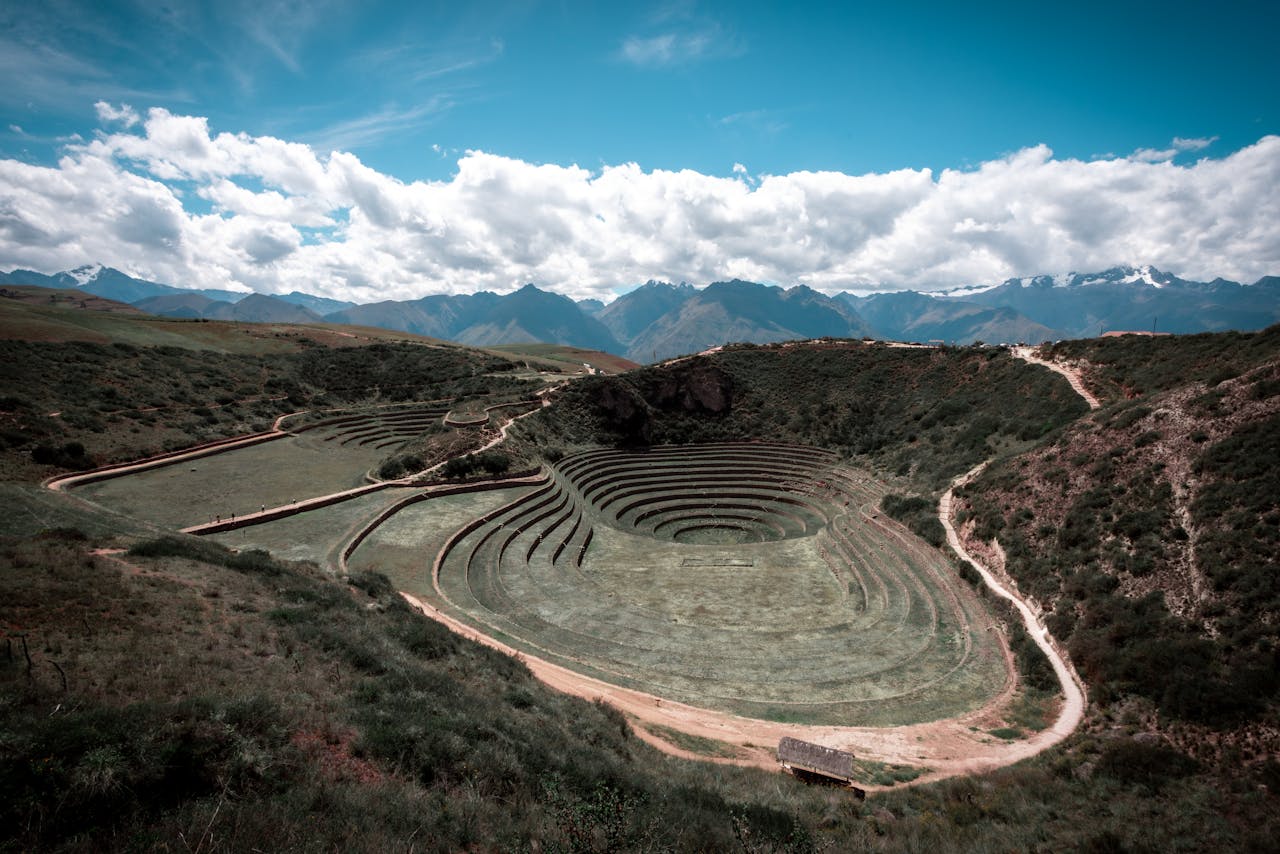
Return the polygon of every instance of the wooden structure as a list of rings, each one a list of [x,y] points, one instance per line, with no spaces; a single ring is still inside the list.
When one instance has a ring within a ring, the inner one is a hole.
[[[850,752],[827,747],[787,736],[780,740],[777,751],[778,760],[784,770],[803,778],[808,775],[813,775],[826,780],[835,781],[852,788],[855,776],[854,755]]]

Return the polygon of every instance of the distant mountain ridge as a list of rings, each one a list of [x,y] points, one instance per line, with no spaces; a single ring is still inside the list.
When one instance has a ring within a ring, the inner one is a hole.
[[[196,293],[213,300],[235,302],[248,296],[248,292],[213,290],[186,289],[135,278],[113,268],[97,264],[87,264],[75,269],[50,275],[23,269],[16,269],[8,273],[0,273],[0,279],[7,283],[82,290],[106,298],[128,303],[135,303],[142,299],[169,294],[187,294]]]
[[[325,321],[383,327],[475,345],[540,342],[564,344],[622,355],[622,346],[602,323],[586,313],[572,299],[537,288],[529,284],[510,294],[502,295],[486,292],[471,294],[431,296],[409,301],[388,301],[356,306],[324,316]]]
[[[730,342],[768,343],[803,338],[828,337],[863,337],[874,332],[850,306],[802,285],[785,290],[761,284],[735,280],[713,283],[700,291],[687,285],[673,286],[652,282],[617,299],[601,313],[601,320],[625,340],[627,358],[640,362],[660,360]]]
[[[1101,272],[1015,278],[996,285],[971,286],[935,292],[896,291],[859,296],[847,293],[828,296],[803,285],[785,288],[737,280],[713,283],[705,287],[649,281],[605,305],[598,300],[576,301],[529,284],[509,294],[484,292],[357,304],[296,292],[278,295],[187,289],[136,279],[112,268],[94,264],[51,275],[22,269],[0,274],[0,282],[80,290],[166,316],[259,322],[332,323],[373,326],[477,345],[544,342],[601,350],[641,362],[660,360],[731,342],[761,343],[823,337],[863,337],[926,342],[1036,343],[1123,330],[1186,333],[1232,329],[1255,330],[1280,322],[1280,277],[1268,276],[1248,285],[1219,278],[1207,283],[1187,280],[1149,266],[1112,268]]]
[[[1033,320],[1007,306],[991,307],[963,299],[943,298],[911,291],[856,297],[846,293],[838,295],[856,310],[877,332],[877,336],[893,340],[929,342],[936,341],[967,343],[982,341],[989,343],[1040,342],[1064,337],[1062,332]]]
[[[1110,330],[1155,331],[1178,333],[1260,329],[1280,321],[1280,278],[1268,275],[1250,286],[1220,278],[1207,283],[1185,280],[1150,266],[1113,268],[1099,273],[1041,276],[1009,280],[993,288],[969,293],[963,299],[983,305],[1009,307],[1035,321],[1061,329],[1067,338],[1093,337]]]

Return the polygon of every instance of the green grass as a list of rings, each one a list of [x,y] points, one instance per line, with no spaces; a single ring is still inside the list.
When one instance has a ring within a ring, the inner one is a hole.
[[[88,551],[115,542],[41,531],[81,524],[89,534],[139,535],[147,527],[26,486],[5,485],[0,547],[0,625],[13,653],[0,666],[0,850],[316,850],[733,850],[995,851],[1271,850],[1276,839],[1280,772],[1274,750],[1245,736],[1267,733],[1273,715],[1264,705],[1256,728],[1205,734],[1191,726],[1173,727],[1178,740],[1152,743],[1147,729],[1167,723],[1143,692],[1218,679],[1275,675],[1250,663],[1259,624],[1248,597],[1267,594],[1245,571],[1270,538],[1268,442],[1275,430],[1224,431],[1227,415],[1274,397],[1274,378],[1222,380],[1196,403],[1207,503],[1192,510],[1223,562],[1215,567],[1214,596],[1231,605],[1210,614],[1234,646],[1230,651],[1192,642],[1156,603],[1119,596],[1100,570],[1121,552],[1089,547],[1090,526],[1136,547],[1124,557],[1146,573],[1177,537],[1151,537],[1145,511],[1164,506],[1159,473],[1123,460],[1159,448],[1114,445],[1120,456],[1072,448],[1075,432],[1047,433],[1054,500],[1070,526],[1024,497],[997,509],[974,507],[974,521],[999,533],[1019,583],[1045,600],[1073,603],[1048,617],[1059,638],[1079,629],[1093,705],[1084,729],[1044,756],[992,773],[873,795],[864,803],[772,774],[667,759],[627,736],[616,711],[551,693],[514,662],[455,637],[409,611],[376,576],[358,571],[351,587],[247,549],[238,556],[192,538],[145,547],[128,568]],[[848,438],[883,443],[852,454],[884,471],[906,462],[911,490],[927,495],[937,480],[983,450],[973,439],[992,423],[1000,446],[1016,450],[1050,386],[1022,389],[1031,401],[1016,402],[1016,374],[998,358],[954,351],[927,362],[872,362],[812,384],[826,400],[797,398],[797,425],[816,436],[829,425],[837,448]],[[56,447],[81,440],[93,458],[122,452],[130,425],[150,429],[139,416],[104,416],[100,408],[167,391],[130,368],[132,353],[69,347],[17,365],[0,410],[22,436],[7,436],[6,466],[44,440]],[[774,416],[781,386],[756,369],[733,374],[736,406],[765,402],[723,418],[683,409],[691,373],[656,374],[636,393],[645,419],[619,422],[633,437],[784,435]],[[216,360],[164,375],[207,384],[199,392],[259,387],[264,373]],[[593,442],[602,435],[591,411],[571,408],[557,415],[567,432],[530,431],[545,450]],[[156,416],[156,436],[219,435],[258,416],[212,409],[197,426]],[[67,382],[70,420],[41,420],[63,403],[42,376],[110,378],[108,383]],[[1132,429],[1135,438],[1163,404],[1122,427],[1105,410],[1087,432]],[[1027,477],[1016,464],[994,466],[978,490]],[[1070,491],[1076,476],[1125,486],[1122,494]],[[993,369],[993,394],[984,402],[964,377]],[[378,377],[359,361],[322,380],[338,389],[344,376]],[[1032,701],[1006,723],[1024,730],[1044,709]],[[802,375],[776,374],[811,394]],[[1015,400],[1008,414],[983,408]],[[840,419],[862,417],[857,430]]]
[[[1090,383],[1108,399],[1121,400],[1167,390],[1193,382],[1203,382],[1211,386],[1248,372],[1252,368],[1280,357],[1280,324],[1254,333],[1232,332],[1169,336],[1127,336],[1058,342],[1049,349],[1053,358],[1063,360],[1084,359],[1088,364],[1085,370]]]
[[[1275,558],[1280,546],[1280,514],[1275,513],[1280,396],[1268,393],[1268,382],[1280,371],[1268,343],[1275,338],[1270,331],[1253,335],[1192,336],[1187,353],[1230,365],[1271,353],[1272,362],[1220,383],[1207,407],[1198,388],[1163,390],[1110,406],[1063,432],[1056,443],[1015,459],[997,462],[963,492],[962,520],[972,520],[979,540],[999,539],[1007,556],[1007,568],[1022,590],[1049,606],[1047,626],[1068,648],[1095,701],[1110,703],[1135,694],[1155,703],[1165,717],[1231,728],[1249,720],[1271,719],[1280,692],[1274,653],[1280,638],[1270,620],[1256,618],[1280,607]],[[1125,375],[1159,387],[1171,381],[1160,366],[1137,362],[1124,366]],[[1099,354],[1130,353],[1136,360],[1166,356],[1169,345],[1134,344],[1125,348],[1101,347]],[[1204,371],[1189,367],[1192,381]]]
[[[837,515],[842,545],[827,531],[756,543],[698,543],[630,527],[639,510],[664,508],[662,484],[643,487],[653,500],[634,511],[625,509],[637,496],[614,501],[607,495],[626,493],[622,480],[584,504],[566,474],[457,541],[440,568],[441,601],[430,588],[425,571],[447,534],[465,520],[431,512],[431,501],[408,509],[404,521],[394,516],[357,551],[352,565],[371,568],[380,562],[360,553],[397,543],[388,563],[418,568],[412,588],[453,615],[525,651],[596,678],[696,705],[751,717],[808,723],[888,725],[951,717],[977,707],[1003,687],[1007,677],[995,635],[984,630],[990,620],[974,593],[958,580],[944,556],[893,523],[862,518],[857,508],[875,508],[883,487],[855,472],[835,471],[826,462],[810,479],[857,482],[825,511]],[[600,456],[629,476],[696,477],[695,461],[713,471],[719,458],[768,453],[757,446],[703,447],[634,457]],[[564,462],[590,481],[596,456]],[[589,529],[592,539],[579,568],[577,557]],[[849,593],[861,575],[869,593]],[[751,469],[751,462],[737,461],[723,465]],[[772,500],[760,489],[759,507]]]
[[[834,450],[861,466],[903,476],[916,493],[937,494],[949,480],[991,455],[993,448],[1022,449],[1084,413],[1086,406],[1062,378],[990,348],[900,349],[854,343],[838,348],[737,347],[667,367],[647,367],[619,377],[594,377],[578,381],[562,392],[557,405],[521,423],[519,434],[548,447],[637,446],[756,439],[796,442]]]
[[[323,567],[335,568],[333,552],[359,524],[374,516],[384,507],[405,497],[409,490],[390,489],[372,493],[326,507],[235,530],[208,536],[212,540],[234,549],[264,549],[285,560],[313,562]]]
[[[665,741],[681,749],[703,756],[715,758],[740,758],[746,755],[745,751],[738,747],[723,741],[690,734],[664,725],[649,723],[641,723],[644,729]]]
[[[220,515],[222,519],[258,512],[264,504],[269,508],[364,485],[364,473],[383,456],[375,449],[323,443],[305,434],[298,438],[290,437],[96,482],[73,489],[75,494],[139,519],[174,528],[210,522]]]
[[[430,569],[435,557],[449,536],[472,520],[527,493],[528,487],[506,489],[446,496],[408,505],[373,530],[351,555],[348,564],[351,572],[372,571],[388,576],[396,588],[433,602],[435,598],[431,584]]]
[[[95,537],[130,536],[155,536],[163,532],[161,528],[106,509],[84,504],[63,493],[55,493],[37,486],[22,483],[0,482],[0,536],[20,538],[34,537],[43,531],[65,528],[74,528]]]
[[[289,850],[738,850],[748,841],[757,850],[979,851],[984,850],[1266,850],[1277,831],[1275,799],[1262,785],[1280,785],[1280,766],[1197,766],[1169,748],[1138,745],[1114,722],[1094,721],[1099,736],[1081,734],[1047,756],[990,774],[870,795],[864,803],[841,790],[806,786],[781,774],[669,759],[628,736],[616,710],[550,692],[516,662],[461,639],[399,604],[388,583],[360,574],[354,587],[262,557],[237,558],[212,544],[188,538],[149,545],[129,559],[142,573],[86,552],[97,543],[57,536],[0,541],[0,618],[16,648],[13,662],[0,657],[0,791],[0,846],[13,850]],[[904,779],[913,769],[866,764],[867,781]],[[15,627],[25,633],[34,667],[28,677]]]
[[[86,452],[74,461],[78,468],[131,460],[216,439],[266,430],[277,416],[302,410],[471,396],[527,394],[540,383],[514,376],[515,363],[496,355],[463,348],[380,343],[357,347],[300,346],[295,340],[285,351],[268,353],[204,351],[180,346],[143,346],[79,342],[55,343],[0,340],[0,355],[9,366],[0,403],[4,424],[0,445],[9,452],[0,456],[0,474],[9,479],[39,480],[60,470],[35,461],[40,446],[57,450],[77,442]],[[252,323],[248,334],[268,334]]]
[[[855,776],[855,781],[880,786],[894,786],[901,783],[911,782],[923,774],[928,773],[929,768],[880,762],[855,758],[853,763]]]

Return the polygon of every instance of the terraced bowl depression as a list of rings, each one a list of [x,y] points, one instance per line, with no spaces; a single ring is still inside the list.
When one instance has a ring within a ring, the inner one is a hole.
[[[1009,676],[1002,645],[982,604],[940,553],[876,510],[886,487],[872,477],[840,465],[832,453],[806,447],[751,443],[658,448],[642,453],[602,450],[567,457],[553,469],[545,484],[473,521],[454,534],[434,560],[432,581],[416,591],[450,614],[520,649],[606,681],[690,704],[759,718],[807,723],[895,725],[952,717],[979,707],[1003,689]]]

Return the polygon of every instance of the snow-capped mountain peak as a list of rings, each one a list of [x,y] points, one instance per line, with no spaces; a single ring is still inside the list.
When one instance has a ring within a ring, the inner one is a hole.
[[[100,263],[92,263],[81,266],[68,272],[68,275],[75,280],[77,286],[82,287],[97,278],[103,267]]]
[[[1166,284],[1158,279],[1159,271],[1148,265],[1134,269],[1133,272],[1122,280],[1125,283],[1130,283],[1143,282],[1155,288],[1161,288]]]
[[[1110,284],[1115,285],[1142,284],[1159,289],[1174,281],[1175,277],[1162,272],[1149,264],[1139,267],[1123,266],[1111,268],[1098,273],[1084,273],[1072,272],[1047,276],[1040,276],[1009,280],[1025,288],[1034,285],[1049,285],[1055,288],[1071,288]]]

